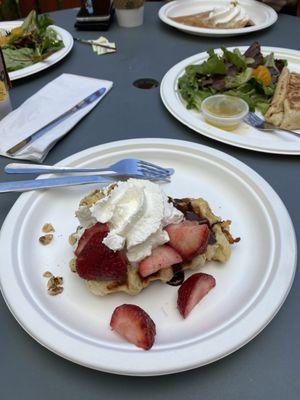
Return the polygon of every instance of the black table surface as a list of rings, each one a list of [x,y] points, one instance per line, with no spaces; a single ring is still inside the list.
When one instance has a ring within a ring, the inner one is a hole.
[[[45,161],[50,164],[89,147],[120,139],[151,137],[182,139],[210,146],[230,154],[250,166],[270,183],[284,202],[292,218],[298,237],[300,233],[299,198],[300,187],[299,183],[300,169],[299,156],[269,155],[236,148],[202,137],[175,120],[164,107],[159,97],[159,89],[141,90],[131,84],[138,78],[153,78],[160,81],[169,68],[181,60],[211,47],[247,45],[258,39],[262,45],[300,49],[300,18],[282,15],[274,26],[262,32],[231,38],[211,38],[191,36],[166,26],[158,20],[157,12],[162,3],[146,4],[145,22],[141,28],[120,29],[116,23],[103,35],[118,44],[117,54],[97,57],[86,44],[75,43],[72,52],[60,63],[34,76],[14,82],[11,94],[14,109],[44,85],[65,72],[112,80],[115,86],[105,99],[62,140],[52,150]],[[213,364],[180,374],[158,377],[138,378],[113,375],[92,370],[74,364],[52,353],[36,342],[17,324],[1,297],[0,301],[0,400],[68,399],[77,400],[108,399],[143,399],[160,400],[164,399],[249,400],[295,400],[299,398],[300,388],[300,319],[299,315],[300,293],[300,277],[298,272],[288,298],[275,318],[255,339],[235,353]],[[75,32],[73,27],[76,13],[75,9],[52,13],[56,24],[83,38],[98,38],[99,32]],[[0,220],[1,224],[17,198],[17,194],[1,194]],[[0,157],[1,170],[9,160]],[[10,179],[1,172],[1,181]],[[5,268],[5,260],[1,260],[1,268]]]

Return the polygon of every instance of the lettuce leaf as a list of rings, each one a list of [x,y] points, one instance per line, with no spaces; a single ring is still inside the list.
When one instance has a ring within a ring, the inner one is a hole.
[[[225,79],[225,85],[227,89],[238,87],[249,81],[252,77],[252,68],[246,68],[244,71],[235,75],[227,76]]]
[[[209,57],[206,62],[205,60],[202,64],[189,66],[190,71],[201,75],[209,75],[218,74],[225,75],[226,71],[226,66],[224,62],[213,50],[209,50],[208,52],[209,56]]]
[[[30,48],[25,48],[15,49],[7,47],[2,50],[8,73],[9,72],[15,71],[31,65],[33,64],[32,60],[33,60],[35,52],[34,49]]]
[[[247,58],[243,55],[241,53],[239,50],[240,49],[234,49],[232,52],[228,50],[223,46],[221,48],[223,52],[223,58],[229,62],[237,67],[238,69],[243,70],[247,68]]]

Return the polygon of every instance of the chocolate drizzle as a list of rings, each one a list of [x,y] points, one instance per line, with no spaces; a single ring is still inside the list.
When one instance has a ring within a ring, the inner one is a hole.
[[[184,281],[185,277],[184,272],[180,264],[179,264],[172,266],[173,272],[173,277],[167,282],[165,282],[169,285],[174,286],[180,286]]]

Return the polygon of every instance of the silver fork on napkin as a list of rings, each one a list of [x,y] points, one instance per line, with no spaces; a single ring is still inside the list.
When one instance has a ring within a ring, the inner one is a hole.
[[[277,130],[283,131],[294,135],[298,137],[299,139],[300,135],[300,134],[294,131],[278,127],[275,126],[265,121],[255,114],[257,113],[251,112],[244,117],[244,122],[251,126],[255,128],[263,131],[267,131],[271,132]]]

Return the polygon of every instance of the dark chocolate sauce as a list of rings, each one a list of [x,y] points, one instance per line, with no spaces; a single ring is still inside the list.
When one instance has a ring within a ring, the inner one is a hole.
[[[216,239],[214,232],[211,230],[210,231],[208,242],[208,244],[211,245],[215,244],[217,242]]]
[[[209,227],[209,222],[207,218],[203,218],[198,215],[192,211],[186,211],[184,214],[186,220],[195,221],[199,222],[199,224],[207,224]]]
[[[184,281],[185,276],[181,266],[180,265],[176,265],[172,267],[173,271],[173,277],[166,283],[172,286],[180,286]]]

